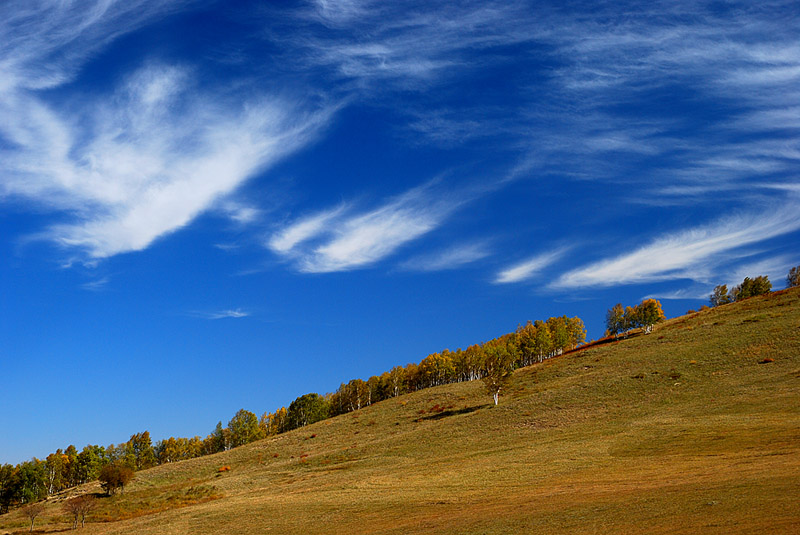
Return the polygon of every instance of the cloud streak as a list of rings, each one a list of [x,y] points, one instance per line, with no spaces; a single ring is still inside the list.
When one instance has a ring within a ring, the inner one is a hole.
[[[450,247],[442,251],[416,256],[402,263],[400,267],[405,270],[426,272],[441,271],[457,269],[476,262],[489,256],[492,252],[486,242],[479,242]]]
[[[302,9],[295,14],[299,19],[320,22],[327,29],[347,30],[341,34],[324,31],[313,32],[302,37],[292,36],[295,46],[302,51],[305,62],[313,68],[324,68],[345,80],[352,81],[357,88],[379,91],[394,88],[420,88],[470,69],[479,68],[488,58],[476,59],[476,53],[532,40],[529,24],[530,15],[525,5],[503,2],[490,2],[453,4],[424,2],[399,4],[381,2],[324,0],[316,2],[314,10]],[[493,61],[498,61],[499,55],[493,55]]]
[[[301,272],[320,273],[351,270],[371,265],[389,256],[405,244],[417,239],[439,227],[452,213],[465,203],[468,199],[445,195],[434,181],[417,187],[388,200],[378,207],[364,211],[340,207],[302,218],[275,233],[268,241],[268,246],[274,252],[291,260]]]
[[[562,289],[611,286],[681,279],[691,279],[706,282],[714,267],[720,262],[752,254],[742,248],[800,230],[800,205],[796,202],[790,202],[781,207],[760,213],[728,217],[711,224],[665,235],[634,251],[569,271],[552,284],[553,288]]]
[[[211,320],[227,319],[231,318],[236,319],[248,317],[252,314],[239,308],[234,309],[229,309],[213,312],[192,312],[191,315],[195,317]]]
[[[501,284],[521,282],[532,278],[540,274],[542,270],[550,266],[562,258],[568,250],[568,248],[560,248],[555,250],[542,253],[522,262],[505,269],[498,273],[494,280],[495,283]]]
[[[69,85],[80,77],[81,69],[116,39],[185,9],[190,3],[148,0],[77,2],[8,2],[0,6],[0,197],[31,200],[59,214],[59,222],[38,235],[70,250],[81,250],[87,262],[142,249],[190,224],[204,211],[220,210],[241,225],[273,224],[268,199],[242,204],[229,201],[250,180],[317,140],[343,106],[389,108],[403,119],[403,140],[413,147],[475,148],[462,163],[466,166],[493,160],[504,177],[580,183],[584,181],[624,185],[627,194],[621,202],[644,203],[671,210],[708,208],[708,214],[720,213],[720,200],[776,198],[774,184],[790,183],[800,163],[800,50],[794,24],[781,17],[791,2],[721,5],[694,2],[629,2],[598,5],[590,14],[582,6],[549,7],[545,2],[413,2],[399,4],[371,0],[316,0],[293,8],[265,7],[261,39],[272,40],[269,53],[249,56],[247,50],[263,45],[255,36],[223,44],[240,51],[242,59],[281,63],[278,75],[251,62],[253,72],[238,72],[222,84],[209,83],[202,66],[159,61],[156,51],[134,71],[84,94]],[[440,228],[465,201],[476,198],[447,198],[426,185],[367,208],[343,203],[283,224],[266,239],[266,247],[301,272],[335,272],[371,266]],[[405,268],[417,261],[420,270],[467,265],[483,257],[479,247],[422,253],[398,263]],[[685,266],[703,267],[700,250],[674,268],[665,262],[630,277],[615,274],[621,264],[598,264],[609,272],[609,280],[646,280],[681,276]],[[545,255],[508,268],[493,277],[498,284],[522,281],[547,268]],[[578,269],[559,281],[562,286],[596,283]],[[713,240],[698,239],[712,256],[722,254]],[[669,243],[651,243],[651,252],[670,251]],[[691,236],[671,235],[669,238],[692,244]],[[497,149],[512,156],[498,165]],[[63,89],[57,100],[42,89]]]

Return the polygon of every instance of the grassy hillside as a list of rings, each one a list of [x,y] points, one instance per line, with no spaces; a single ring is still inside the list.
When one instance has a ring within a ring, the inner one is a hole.
[[[444,534],[589,533],[800,533],[800,289],[794,289],[729,305],[661,323],[653,333],[597,346],[517,371],[510,390],[494,408],[480,381],[427,389],[224,453],[142,471],[122,496],[101,499],[82,532],[89,534],[179,534],[190,533],[285,534],[440,533]],[[65,530],[70,524],[56,500],[52,500],[36,527],[47,532]],[[18,511],[0,517],[0,533],[27,530],[28,521]],[[87,486],[81,492],[99,492],[99,487]]]

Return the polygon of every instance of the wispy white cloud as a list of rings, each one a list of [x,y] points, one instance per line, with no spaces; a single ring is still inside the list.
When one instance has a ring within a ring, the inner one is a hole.
[[[292,91],[308,83],[308,93],[330,95],[321,104],[255,88],[251,80],[233,80],[230,87],[247,87],[247,97],[209,83],[191,66],[151,61],[103,94],[74,95],[57,106],[37,89],[62,87],[75,78],[86,61],[115,39],[187,6],[188,2],[149,0],[75,2],[14,0],[0,6],[0,63],[4,75],[0,80],[0,196],[21,196],[63,210],[64,221],[41,235],[63,245],[85,251],[86,262],[142,248],[188,224],[204,211],[220,209],[238,223],[265,222],[264,205],[219,204],[250,178],[308,144],[325,128],[340,102],[385,106],[406,117],[408,138],[458,148],[475,139],[502,138],[504,150],[518,154],[506,176],[625,182],[630,202],[648,202],[664,207],[711,206],[722,195],[752,198],[765,194],[763,188],[741,184],[789,182],[800,161],[800,146],[797,142],[800,60],[794,24],[778,16],[792,3],[770,2],[719,9],[692,2],[598,4],[592,13],[566,6],[553,9],[539,3],[494,1],[385,3],[372,0],[315,0],[269,19],[268,31],[293,78]],[[368,210],[337,206],[287,224],[268,238],[267,246],[305,272],[334,271],[371,265],[439,227],[460,203],[421,193],[392,199]],[[465,82],[480,84],[505,65],[526,76],[499,77],[477,96],[470,96]],[[697,123],[689,110],[722,109]],[[493,157],[484,145],[470,162]],[[496,279],[522,277],[511,267]],[[681,95],[691,96],[691,103],[679,102]],[[444,91],[423,91],[435,85]]]
[[[189,92],[179,94],[197,106],[197,113],[176,116],[169,113],[169,107],[149,108],[145,100],[126,101],[121,108],[85,112],[98,133],[86,146],[74,147],[72,141],[80,136],[55,118],[52,124],[70,140],[61,155],[41,160],[41,150],[18,151],[7,161],[14,179],[6,186],[13,191],[59,199],[66,207],[82,209],[86,213],[80,222],[55,226],[45,236],[64,245],[84,249],[91,258],[102,258],[123,252],[141,250],[159,237],[183,227],[204,211],[212,207],[217,199],[231,193],[248,178],[308,142],[325,118],[321,115],[304,115],[291,104],[275,99],[239,109],[215,106],[211,98],[195,96]],[[253,218],[255,211],[239,209],[236,214],[240,220]],[[136,95],[143,99],[153,95]]]
[[[0,89],[0,164],[0,197],[20,196],[69,213],[68,220],[43,232],[39,236],[85,253],[87,262],[125,252],[142,250],[158,238],[183,227],[237,189],[246,180],[311,141],[328,120],[336,105],[308,105],[300,99],[289,99],[262,92],[244,99],[226,89],[198,83],[198,75],[190,67],[149,62],[125,79],[112,93],[75,95],[69,105],[52,106],[37,89],[57,87],[74,78],[82,62],[118,36],[182,7],[186,3],[148,0],[121,2],[109,0],[95,3],[45,2],[35,4],[14,2],[0,9],[0,34],[10,37],[0,44],[0,62],[4,67],[4,83]],[[239,206],[228,214],[240,223],[252,222],[259,213],[255,207]]]
[[[759,213],[727,217],[711,224],[665,235],[634,251],[588,265],[565,273],[551,287],[559,288],[597,287],[680,279],[692,279],[707,282],[719,262],[737,257],[737,250],[741,251],[741,256],[750,256],[742,248],[779,236],[800,230],[800,205],[796,202],[789,202],[782,206]]]
[[[704,3],[634,3],[600,6],[592,13],[550,13],[543,21],[529,21],[538,41],[557,62],[550,76],[530,86],[530,93],[538,97],[530,103],[526,121],[515,123],[510,115],[505,132],[515,134],[523,155],[521,169],[534,176],[547,172],[557,176],[626,183],[631,202],[643,201],[668,206],[690,206],[717,201],[719,192],[729,192],[743,180],[753,183],[771,175],[792,172],[800,163],[797,151],[797,104],[800,99],[800,55],[796,39],[797,27],[780,19],[788,6],[786,2],[764,2],[757,7],[744,4],[717,11]],[[712,110],[701,124],[696,122],[691,106]],[[739,189],[737,199],[762,195],[752,187]],[[663,95],[691,94],[691,102],[672,101]],[[685,189],[699,186],[705,190],[682,194]],[[560,31],[544,31],[542,23]],[[625,157],[609,158],[616,153]]]
[[[478,261],[487,257],[491,254],[491,249],[487,243],[482,241],[477,243],[464,244],[451,247],[444,250],[413,257],[401,263],[399,268],[410,271],[442,271],[460,268],[464,266]]]
[[[25,0],[6,0],[0,7],[0,63],[3,67],[3,76],[0,82],[0,94],[27,89],[42,89],[56,87],[73,79],[82,63],[112,41],[149,23],[178,11],[195,2],[187,0],[89,0],[82,2],[47,0],[32,2]]]
[[[478,67],[474,52],[531,40],[531,34],[523,19],[529,19],[525,6],[504,2],[465,3],[461,5],[420,3],[415,5],[380,2],[319,0],[314,11],[300,10],[298,16],[321,22],[325,25],[347,30],[346,34],[333,35],[329,33],[305,35],[300,39],[295,38],[296,45],[305,51],[305,59],[312,65],[330,68],[340,76],[354,81],[360,86],[389,82],[404,87],[421,87],[459,70]]]
[[[267,246],[277,253],[284,254],[291,252],[296,246],[321,234],[329,232],[331,224],[342,216],[346,209],[345,205],[336,208],[312,215],[301,219],[284,228],[280,231],[272,235],[268,240]]]
[[[302,272],[316,273],[351,270],[372,264],[390,255],[403,245],[424,235],[440,226],[452,212],[468,200],[463,197],[449,196],[433,181],[412,189],[373,209],[361,212],[351,209],[337,208],[303,218],[274,234],[268,241],[268,246],[275,252],[291,259]]]
[[[710,296],[711,292],[708,285],[693,285],[692,287],[675,290],[669,290],[657,291],[642,297],[642,299],[649,299],[680,300],[708,300]]]
[[[215,243],[213,246],[218,249],[224,251],[228,252],[237,250],[242,246],[237,243]]]
[[[316,0],[314,3],[314,9],[311,13],[312,17],[316,16],[322,22],[327,25],[337,27],[351,22],[368,14],[370,9],[373,8],[372,2],[360,0]]]
[[[241,225],[249,225],[259,220],[263,215],[263,210],[252,205],[237,201],[227,200],[221,204],[219,210],[233,221]]]
[[[236,309],[229,309],[212,312],[200,312],[196,311],[189,313],[192,316],[205,319],[214,320],[232,318],[242,318],[249,317],[251,313],[238,308]]]
[[[563,248],[547,251],[522,262],[505,269],[498,273],[494,281],[496,283],[515,283],[530,279],[540,274],[542,270],[550,266],[562,258],[570,248]]]
[[[82,289],[90,291],[100,291],[105,289],[110,281],[110,277],[104,277],[82,284],[81,287]]]

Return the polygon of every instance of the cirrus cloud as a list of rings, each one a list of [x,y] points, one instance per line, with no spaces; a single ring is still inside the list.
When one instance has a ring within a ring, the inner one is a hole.
[[[692,279],[706,282],[718,263],[752,255],[745,247],[800,230],[800,204],[794,201],[761,213],[752,213],[727,217],[707,225],[663,235],[634,251],[584,266],[565,273],[550,286],[554,288],[600,287],[680,279]]]

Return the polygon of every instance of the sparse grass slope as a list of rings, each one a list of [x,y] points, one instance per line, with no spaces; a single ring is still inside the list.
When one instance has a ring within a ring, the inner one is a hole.
[[[102,500],[83,532],[87,534],[364,534],[673,533],[800,533],[800,290],[790,290],[667,321],[652,333],[594,347],[517,371],[511,389],[494,408],[479,381],[429,389],[221,454],[141,471],[123,495]],[[69,525],[55,503],[36,522],[45,531],[60,531]],[[26,520],[17,512],[0,517],[0,531],[24,531]]]

